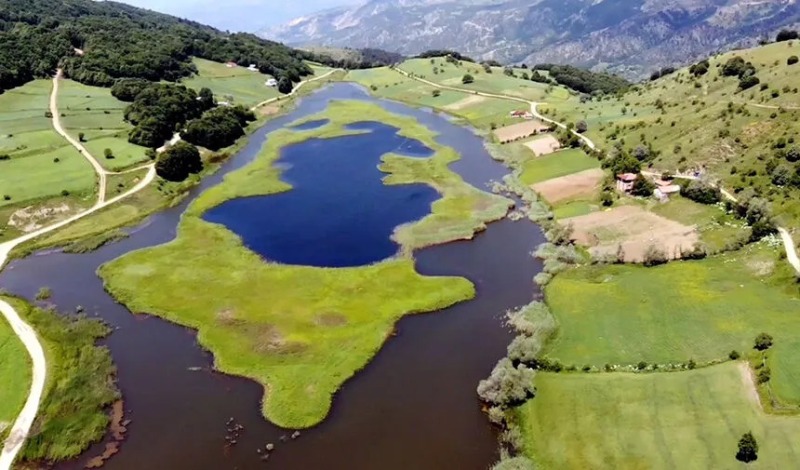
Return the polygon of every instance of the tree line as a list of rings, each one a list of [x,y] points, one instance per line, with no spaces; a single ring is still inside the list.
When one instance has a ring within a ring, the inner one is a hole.
[[[137,78],[152,81],[176,81],[197,72],[190,59],[194,56],[219,62],[231,61],[247,66],[254,64],[261,72],[296,82],[313,72],[304,61],[306,53],[248,34],[229,34],[201,24],[117,3],[74,0],[67,2],[56,0],[0,0],[0,92],[23,84],[35,78],[50,77],[58,66],[63,67],[67,76],[84,84],[109,87],[119,78]]]
[[[534,71],[542,70],[549,72],[550,77],[559,84],[583,93],[590,94],[597,92],[602,92],[608,94],[614,94],[626,91],[632,84],[621,77],[615,75],[602,72],[596,72],[568,65],[546,64],[538,64],[533,67]]]

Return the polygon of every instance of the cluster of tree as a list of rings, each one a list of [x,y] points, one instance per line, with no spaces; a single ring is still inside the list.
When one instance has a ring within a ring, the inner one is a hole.
[[[530,80],[539,83],[549,84],[554,85],[555,83],[553,80],[546,76],[535,70],[533,70],[530,75]]]
[[[250,34],[228,34],[200,24],[114,2],[97,2],[89,0],[0,0],[0,91],[22,84],[34,78],[52,75],[56,67],[62,66],[67,76],[83,83],[109,87],[119,78],[137,78],[153,81],[173,81],[196,72],[190,57],[195,56],[220,62],[233,61],[245,65],[255,64],[262,72],[296,81],[313,71],[303,62],[304,53]]]
[[[405,56],[401,54],[373,48],[366,48],[362,49],[345,49],[346,53],[341,57],[336,57],[332,54],[321,52],[306,52],[305,59],[315,62],[334,68],[340,68],[349,70],[366,69],[387,66],[400,63],[405,60]]]
[[[448,56],[460,61],[475,62],[475,60],[471,58],[456,51],[451,50],[439,49],[435,49],[426,51],[416,56],[416,58],[423,58],[421,59],[429,58],[448,57]]]
[[[721,201],[722,197],[720,189],[700,180],[682,180],[689,182],[681,185],[681,194],[682,196],[699,203],[708,205],[715,204]]]
[[[689,67],[689,72],[693,75],[698,77],[704,75],[709,71],[710,64],[707,58]]]
[[[730,204],[730,209],[734,210],[736,214],[750,225],[751,229],[750,242],[760,241],[763,237],[777,233],[777,224],[768,201],[757,196],[753,190],[744,190],[738,196],[738,202]]]
[[[665,67],[663,68],[655,71],[651,74],[650,79],[652,81],[656,80],[662,77],[665,77],[674,73],[677,70],[673,67]]]
[[[200,118],[189,121],[181,135],[184,140],[195,145],[207,148],[215,151],[231,145],[245,133],[244,128],[256,118],[253,112],[239,105],[232,107],[217,107],[207,112]]]
[[[766,165],[766,170],[771,176],[772,183],[778,186],[784,186],[800,188],[800,157],[800,147],[795,146],[790,148],[784,146],[776,149],[774,158],[768,161]],[[780,145],[781,139],[779,139],[778,145]]]
[[[751,63],[745,61],[741,56],[735,56],[728,60],[723,66],[721,72],[722,76],[735,76],[739,78],[739,89],[743,91],[759,84],[760,80],[756,75],[756,67]]]
[[[203,165],[199,151],[196,147],[186,142],[180,141],[159,155],[155,165],[155,168],[158,175],[168,181],[179,182],[185,180],[191,174],[195,174],[202,171]]]
[[[186,122],[199,117],[207,110],[214,106],[213,94],[208,89],[204,88],[199,95],[193,90],[181,85],[153,83],[141,90],[124,112],[125,119],[134,125],[129,135],[129,141],[135,144],[152,148],[158,147]]]
[[[738,442],[738,449],[736,455],[736,460],[747,463],[757,460],[758,445],[755,438],[751,432],[746,432]]]
[[[567,65],[547,64],[539,64],[533,67],[534,70],[544,70],[548,71],[550,76],[559,84],[580,92],[590,94],[596,91],[600,91],[604,93],[611,94],[623,92],[632,86],[630,82],[616,75],[600,72],[594,72],[576,67]]]
[[[776,42],[783,42],[793,40],[800,38],[800,34],[797,30],[792,30],[784,29],[779,32],[776,37]]]
[[[478,386],[477,391],[482,400],[496,406],[510,406],[521,403],[534,396],[535,390],[533,383],[535,371],[521,364],[515,367],[510,359],[504,358],[497,364],[488,378],[481,381]]]

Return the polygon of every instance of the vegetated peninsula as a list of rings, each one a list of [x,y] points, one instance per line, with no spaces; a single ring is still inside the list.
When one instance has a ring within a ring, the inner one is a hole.
[[[411,118],[394,115],[375,105],[356,102],[332,102],[326,111],[303,121],[330,120],[319,129],[282,129],[271,134],[254,162],[227,175],[222,183],[206,191],[193,202],[180,222],[177,239],[163,246],[131,253],[99,269],[108,291],[134,311],[150,313],[199,330],[199,342],[215,354],[217,368],[225,372],[250,377],[265,385],[264,413],[267,418],[284,427],[309,427],[321,421],[328,412],[333,395],[342,383],[365,365],[391,334],[395,322],[405,314],[432,311],[472,297],[475,289],[467,279],[421,276],[415,272],[411,249],[461,238],[469,238],[487,222],[505,216],[510,201],[469,187],[447,165],[459,157],[453,150],[436,143],[435,134]],[[365,118],[397,127],[402,137],[415,140],[435,151],[432,157],[422,159],[393,155],[384,156],[380,169],[387,173],[386,184],[427,183],[443,196],[432,206],[432,213],[418,222],[399,228],[394,234],[402,249],[399,256],[364,267],[332,268],[282,265],[269,262],[244,247],[240,238],[222,225],[207,222],[201,217],[209,210],[233,199],[292,191],[292,187],[280,179],[281,170],[273,164],[285,149],[312,139],[329,139],[366,132],[347,126]]]

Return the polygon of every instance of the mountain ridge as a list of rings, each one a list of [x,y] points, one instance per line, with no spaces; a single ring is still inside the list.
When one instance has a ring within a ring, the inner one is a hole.
[[[654,68],[682,64],[718,51],[755,44],[763,37],[772,36],[779,28],[800,24],[800,3],[796,0],[666,0],[472,0],[467,2],[450,0],[370,0],[356,6],[337,8],[296,19],[287,24],[261,32],[293,46],[372,47],[413,55],[428,49],[454,49],[477,58],[519,63],[557,62],[613,71],[634,78],[644,77]]]

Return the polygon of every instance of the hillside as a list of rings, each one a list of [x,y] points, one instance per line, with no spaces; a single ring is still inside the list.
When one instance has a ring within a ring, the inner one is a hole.
[[[140,78],[153,81],[174,81],[197,72],[191,57],[196,57],[221,62],[233,61],[246,66],[254,63],[261,72],[278,77],[286,77],[295,82],[313,72],[304,62],[305,53],[247,34],[228,34],[200,24],[117,3],[86,0],[0,0],[0,92],[26,83],[34,79],[51,76],[57,67],[63,67],[67,77],[89,85],[109,86],[118,78]]]
[[[800,22],[800,4],[792,0],[767,0],[756,3],[748,0],[671,0],[658,2],[650,0],[475,0],[465,1],[443,0],[370,0],[357,7],[335,9],[295,20],[285,25],[265,30],[263,35],[296,45],[317,45],[345,47],[375,47],[413,55],[432,48],[455,49],[482,59],[494,59],[504,62],[530,63],[552,62],[610,69],[634,78],[643,76],[656,66],[675,65],[738,45],[755,43],[765,35],[771,35],[782,26]]]
[[[770,200],[776,213],[791,226],[797,226],[800,220],[800,146],[795,137],[800,129],[800,97],[797,80],[800,65],[794,62],[800,51],[800,41],[794,40],[726,53],[709,58],[708,63],[681,69],[660,79],[637,86],[623,96],[589,100],[573,97],[568,101],[554,102],[540,108],[543,112],[565,122],[587,121],[587,134],[611,154],[628,153],[658,171],[679,172],[695,172],[705,178],[720,181],[724,187],[735,193],[755,193]],[[741,79],[734,74],[737,63],[749,68],[757,79]]]

